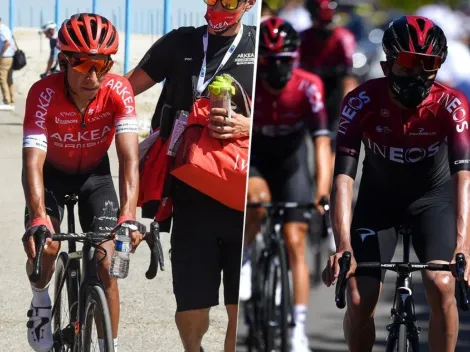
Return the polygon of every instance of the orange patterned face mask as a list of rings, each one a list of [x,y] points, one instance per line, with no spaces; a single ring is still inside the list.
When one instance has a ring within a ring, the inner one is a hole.
[[[71,56],[64,55],[66,60],[69,62],[74,70],[83,74],[88,74],[94,68],[98,76],[99,75],[103,75],[109,72],[112,67],[114,63],[112,59],[108,57],[98,58],[92,58],[88,56],[81,57]]]

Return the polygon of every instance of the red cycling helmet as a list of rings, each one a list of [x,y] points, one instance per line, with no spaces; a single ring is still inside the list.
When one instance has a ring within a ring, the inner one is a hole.
[[[64,21],[58,33],[58,49],[64,52],[83,53],[93,55],[112,55],[117,53],[119,44],[119,38],[117,30],[109,20],[102,16],[95,14],[84,13],[74,15],[69,19]]]
[[[268,18],[260,24],[259,56],[265,56],[276,55],[285,52],[292,53],[297,51],[300,45],[300,37],[291,24],[279,17],[274,16]]]
[[[405,67],[411,67],[416,64],[422,64],[425,70],[430,71],[437,70],[445,60],[447,55],[447,43],[445,35],[441,28],[428,18],[419,16],[403,16],[390,23],[389,27],[385,30],[382,41],[382,46],[388,60],[393,59]]]
[[[305,6],[308,11],[314,20],[316,22],[321,25],[325,25],[331,23],[333,20],[334,13],[337,6],[337,2],[330,0],[305,0]]]

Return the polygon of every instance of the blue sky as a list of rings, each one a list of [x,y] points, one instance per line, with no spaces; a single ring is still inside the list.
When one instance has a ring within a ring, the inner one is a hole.
[[[163,0],[132,0],[132,10],[131,31],[135,33],[142,33],[149,34],[153,31],[154,34],[161,34],[163,30]],[[14,26],[29,27],[39,27],[42,12],[43,21],[54,20],[55,8],[55,0],[11,0],[14,4]],[[204,15],[206,6],[202,0],[171,0],[172,26],[174,28],[184,25],[200,25],[205,24]],[[116,24],[119,30],[124,30],[124,20],[125,0],[97,0],[97,12],[107,17]],[[59,0],[60,2],[62,21],[68,16],[78,12],[92,11],[92,0],[77,1],[71,0]],[[256,21],[261,1],[258,0],[256,6],[245,16],[244,23],[251,24]],[[0,0],[0,16],[8,24],[9,10],[9,0]]]

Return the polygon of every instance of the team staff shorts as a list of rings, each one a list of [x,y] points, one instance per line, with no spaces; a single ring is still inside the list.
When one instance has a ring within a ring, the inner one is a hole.
[[[264,147],[261,139],[267,139],[272,137],[253,137],[252,154],[250,164],[249,177],[260,177],[267,181],[272,199],[272,201],[285,202],[289,201],[306,203],[313,202],[314,189],[313,186],[313,180],[308,167],[308,148],[304,133],[299,133],[294,136],[274,137],[277,141],[275,142],[266,142],[266,145],[277,145],[283,150],[279,150]],[[311,212],[300,209],[286,209],[284,217],[284,222],[296,222],[311,223]],[[294,146],[292,140],[296,142]]]
[[[173,280],[173,289],[176,299],[178,312],[209,308],[219,304],[219,289],[223,272],[224,298],[225,305],[238,305],[239,283],[243,229],[244,213],[229,208],[186,184],[174,178],[172,188],[173,206],[173,226],[171,236],[171,257]]]
[[[411,227],[412,236],[411,241],[420,262],[427,262],[435,260],[451,261],[456,246],[456,219],[452,203],[453,192],[451,180],[433,189],[422,191],[417,190],[401,191],[385,191],[379,187],[374,186],[371,178],[363,174],[359,190],[358,198],[355,208],[352,222],[351,235],[352,246],[357,262],[388,262],[392,260],[397,245],[398,237],[395,228],[403,224],[405,217]],[[369,270],[368,274],[383,281],[385,272],[380,270]]]
[[[74,193],[78,195],[78,211],[79,219],[82,231],[87,232],[109,233],[116,225],[119,212],[119,205],[110,170],[109,157],[106,155],[98,166],[91,172],[84,174],[66,174],[55,168],[50,164],[46,162],[43,169],[44,184],[45,190],[45,201],[46,211],[49,216],[57,219],[62,222],[64,215],[65,195],[68,193]],[[25,212],[25,226],[29,220],[29,216],[27,206]]]

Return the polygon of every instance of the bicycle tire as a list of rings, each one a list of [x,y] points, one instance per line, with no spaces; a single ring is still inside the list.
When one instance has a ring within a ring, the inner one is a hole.
[[[55,276],[54,297],[53,332],[55,337],[59,337],[61,341],[56,341],[60,345],[58,350],[66,352],[73,350],[74,340],[74,335],[70,333],[66,336],[63,335],[64,329],[76,320],[76,308],[78,304],[78,295],[79,275],[74,277],[70,277],[69,273],[65,271],[69,259],[67,252],[61,252],[58,257],[56,264]],[[67,322],[62,323],[62,295],[67,295],[69,317]],[[63,344],[64,340],[68,344]],[[63,281],[62,287],[60,286]]]
[[[408,348],[407,331],[407,327],[404,323],[399,326],[399,330],[398,339],[396,343],[397,347],[397,352],[408,352]]]
[[[111,323],[111,319],[108,305],[105,293],[102,287],[98,285],[94,285],[87,288],[87,294],[85,303],[84,322],[82,322],[83,332],[83,352],[91,352],[90,348],[91,346],[92,322],[94,319],[97,326],[97,328],[99,323],[96,321],[95,316],[91,309],[95,304],[97,308],[103,333],[105,352],[114,352],[114,347]]]
[[[270,352],[276,350],[274,341],[277,335],[280,340],[280,352],[289,352],[289,329],[288,318],[290,313],[289,306],[289,298],[290,294],[286,254],[282,246],[278,243],[277,248],[266,264],[266,276],[264,294],[265,292],[265,298],[263,306],[265,307],[265,330],[264,334],[265,342],[265,351]],[[277,308],[276,301],[276,290],[278,286],[278,280],[281,291],[281,298],[279,308]],[[279,329],[279,334],[275,334],[277,326]],[[279,310],[279,314],[276,314]]]

